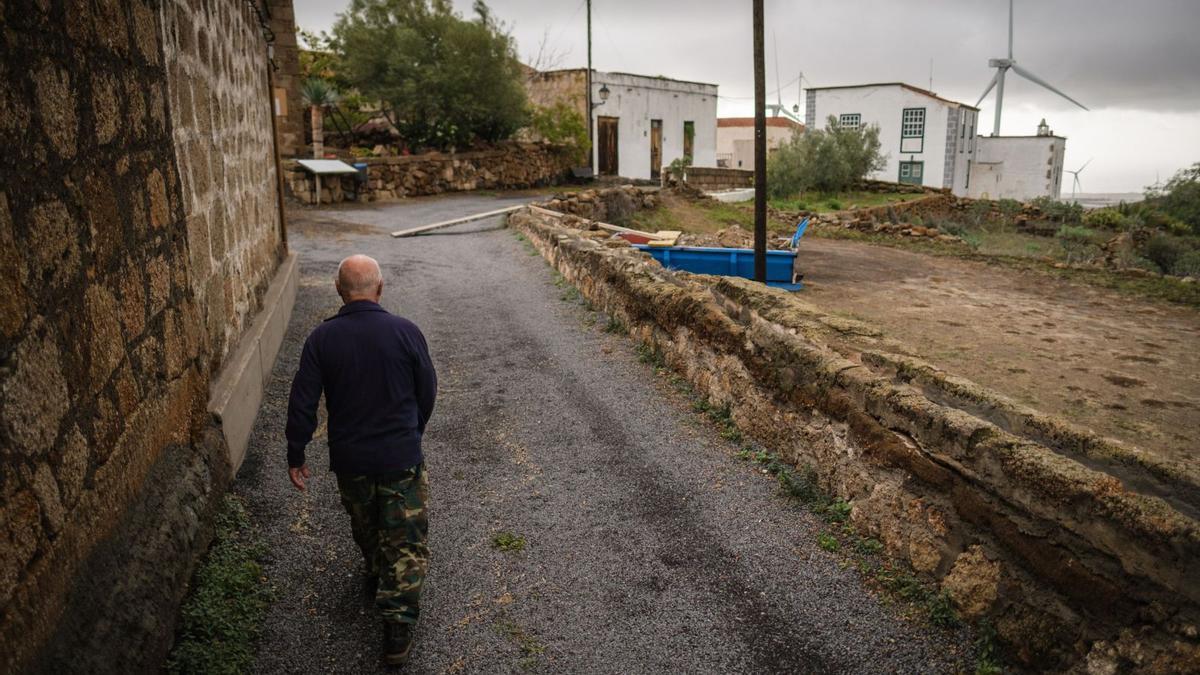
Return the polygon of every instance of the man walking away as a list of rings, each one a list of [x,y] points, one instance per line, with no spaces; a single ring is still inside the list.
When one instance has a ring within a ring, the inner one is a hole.
[[[344,303],[339,312],[318,326],[306,340],[291,390],[286,431],[290,480],[302,492],[310,472],[305,461],[305,449],[317,426],[317,406],[323,390],[326,398],[330,468],[336,474],[341,500],[350,517],[353,536],[364,555],[368,585],[375,584],[375,601],[383,616],[385,661],[396,666],[407,661],[419,612],[420,595],[429,560],[425,506],[428,487],[421,446],[422,436],[433,409],[436,393],[436,376],[422,332],[411,322],[387,312],[379,304],[384,283],[378,263],[368,256],[354,255],[340,262],[335,286]]]

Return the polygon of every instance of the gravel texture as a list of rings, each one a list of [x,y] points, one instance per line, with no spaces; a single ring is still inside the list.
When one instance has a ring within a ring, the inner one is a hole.
[[[735,449],[638,359],[629,338],[604,333],[604,320],[564,297],[547,265],[494,220],[460,225],[445,233],[395,241],[384,232],[518,203],[518,199],[473,195],[414,200],[398,204],[292,211],[289,241],[302,257],[302,281],[295,309],[235,490],[245,498],[273,553],[266,572],[279,591],[264,628],[256,672],[382,672],[379,622],[362,591],[361,562],[327,465],[327,447],[322,436],[309,447],[310,491],[302,496],[287,482],[284,433],[287,390],[307,331],[340,306],[330,282],[341,257],[359,251],[375,256],[385,269],[384,306],[415,321],[425,333],[438,369],[441,392],[424,444],[431,480],[430,537],[433,559],[409,672],[940,672],[970,669],[968,635],[908,623],[865,587],[857,574],[815,544],[822,522],[778,495],[774,481],[733,456]],[[502,552],[492,545],[499,532],[524,538],[523,550]]]

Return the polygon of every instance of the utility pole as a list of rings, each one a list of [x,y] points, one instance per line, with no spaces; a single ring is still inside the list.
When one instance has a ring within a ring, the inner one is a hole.
[[[755,182],[754,263],[755,281],[766,283],[766,141],[765,96],[764,36],[763,15],[763,0],[753,0],[753,55],[755,86],[755,121],[754,125],[755,159],[754,178]]]
[[[587,63],[586,84],[587,94],[586,98],[587,104],[586,114],[587,118],[589,154],[588,163],[594,177],[595,174],[595,158],[593,118],[592,89],[592,42],[591,19],[591,0],[587,0]]]

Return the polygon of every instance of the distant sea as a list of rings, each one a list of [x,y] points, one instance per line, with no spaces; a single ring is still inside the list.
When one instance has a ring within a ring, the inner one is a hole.
[[[1122,201],[1129,203],[1138,202],[1144,199],[1143,193],[1079,193],[1074,197],[1074,201],[1078,202],[1086,209],[1093,209],[1116,205]],[[1061,201],[1069,202],[1073,199],[1068,193],[1059,197]]]

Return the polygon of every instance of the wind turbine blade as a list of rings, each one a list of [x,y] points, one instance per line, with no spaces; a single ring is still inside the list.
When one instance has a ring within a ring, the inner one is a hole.
[[[1029,80],[1055,93],[1080,107],[1086,111],[1088,108],[1063,92],[1054,87],[1027,70],[1016,64],[1012,64],[1011,67],[1016,73]]]
[[[773,43],[775,66],[777,81],[777,105],[782,106],[781,94],[780,75],[778,56],[778,46],[777,35],[773,29],[772,36],[773,34]]]
[[[977,109],[982,101],[983,101],[996,85],[999,79],[1000,75],[999,69],[977,102],[975,106]]]
[[[1094,158],[1089,158],[1085,164],[1078,169],[1076,173],[1078,173],[1082,172],[1085,167],[1095,158],[1093,157]]]

